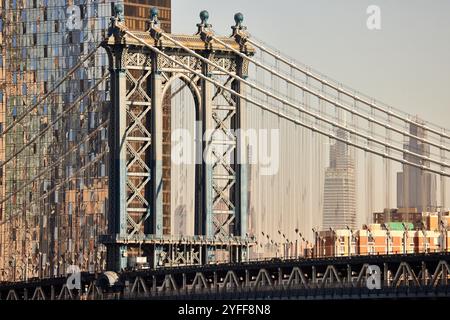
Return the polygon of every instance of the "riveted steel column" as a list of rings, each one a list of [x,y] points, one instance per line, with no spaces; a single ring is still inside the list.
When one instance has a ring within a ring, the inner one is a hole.
[[[152,173],[152,213],[153,233],[157,238],[161,238],[163,234],[163,182],[162,175],[163,149],[162,145],[163,139],[162,133],[163,125],[163,107],[162,84],[163,78],[160,72],[156,53],[153,57],[153,70],[151,78],[152,115],[152,165],[151,169]],[[163,250],[162,246],[156,244],[154,255],[154,267],[156,267],[159,259],[159,256]]]
[[[122,55],[126,53],[124,47],[120,45],[116,45],[112,53],[113,57],[112,67],[110,70],[111,78],[112,96],[111,119],[109,131],[109,135],[111,152],[111,160],[109,186],[110,220],[109,226],[111,235],[115,238],[110,240],[111,244],[108,245],[107,258],[108,270],[120,271],[127,266],[127,246],[115,244],[117,238],[126,238],[127,234],[127,218],[126,205],[127,201],[126,188],[126,145],[125,141],[126,133],[126,72],[125,68],[122,64]]]
[[[246,120],[246,104],[244,100],[238,97],[234,97],[236,105],[236,114],[233,125],[237,133],[236,137],[237,141],[237,150],[235,162],[236,182],[236,187],[234,191],[235,205],[236,210],[235,214],[236,224],[235,229],[236,234],[248,241],[248,179],[249,181],[248,172],[248,150],[247,141],[245,141],[246,134],[244,132],[249,128],[245,128]],[[233,36],[239,46],[242,53],[246,55],[253,55],[248,51],[247,42],[249,35],[246,27],[242,25],[244,18],[243,14],[239,12],[234,15],[235,24],[232,28],[233,32]],[[236,56],[236,74],[241,78],[246,79],[248,76],[249,61],[241,56]],[[238,81],[233,81],[233,90],[244,96],[246,95],[245,89],[245,85]],[[243,262],[249,258],[248,246],[241,246],[241,253],[240,258]]]
[[[247,210],[248,206],[248,190],[247,186],[248,178],[247,143],[245,140],[245,133],[244,129],[246,121],[245,116],[245,101],[236,96],[235,100],[236,104],[236,115],[234,121],[234,128],[236,133],[237,145],[237,150],[235,162],[236,177],[235,200],[236,210],[235,215],[236,219],[235,234],[246,238],[248,231],[248,214]],[[237,75],[243,78],[247,78],[247,74],[245,66],[246,62],[241,58],[237,58]],[[235,81],[233,84],[233,90],[245,96],[245,87],[241,82]],[[246,246],[242,246],[241,254],[239,258],[244,262],[247,258],[248,254]]]
[[[213,190],[212,184],[213,180],[213,157],[211,153],[212,149],[212,135],[213,128],[212,105],[212,101],[214,86],[211,82],[202,79],[202,111],[203,135],[204,139],[203,144],[203,155],[202,159],[203,167],[203,200],[202,215],[203,233],[207,238],[212,239],[214,236],[214,229],[212,220]],[[204,263],[207,263],[215,260],[214,247],[207,245],[206,248],[206,253]],[[209,67],[205,63],[203,66],[203,74],[209,77]]]

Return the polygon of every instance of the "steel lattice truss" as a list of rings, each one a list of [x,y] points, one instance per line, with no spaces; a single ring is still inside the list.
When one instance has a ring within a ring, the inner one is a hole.
[[[150,203],[148,197],[148,193],[149,183],[151,179],[151,171],[147,155],[150,150],[151,144],[151,129],[150,125],[151,101],[147,87],[151,70],[150,58],[142,53],[138,52],[126,53],[126,123],[127,127],[125,141],[127,153],[126,163],[127,179],[127,198],[126,202],[127,222],[127,234],[129,238],[136,236],[144,237],[143,224],[150,215]]]
[[[212,166],[212,180],[213,196],[212,221],[214,226],[213,235],[222,240],[227,240],[232,232],[235,219],[236,204],[232,194],[236,184],[236,171],[234,167],[237,143],[237,138],[233,129],[234,125],[233,121],[237,111],[235,102],[229,93],[216,86],[213,100],[212,117],[214,121],[211,137],[211,142],[212,148],[211,152],[213,165]],[[219,76],[217,80],[224,77],[224,81],[223,85],[231,87],[232,83],[232,78],[224,76]]]
[[[172,298],[195,299],[200,296],[218,299],[248,299],[249,297],[263,299],[283,298],[298,299],[329,299],[331,295],[336,298],[372,299],[393,297],[414,298],[431,298],[448,295],[448,276],[450,272],[447,254],[432,254],[428,255],[382,256],[324,259],[300,260],[289,260],[276,262],[262,261],[239,265],[215,265],[206,270],[199,270],[193,267],[171,269],[164,272],[159,271],[123,273],[114,277],[107,273],[97,277],[93,275],[84,275],[81,280],[83,287],[88,287],[87,291],[67,288],[66,278],[58,278],[47,281],[0,285],[0,295],[2,300],[42,300],[141,299],[145,298],[160,299]],[[370,266],[379,268],[379,287],[371,289],[367,285],[371,280]],[[127,284],[119,286],[119,291],[111,286],[119,281]]]
[[[244,180],[239,180],[241,168],[237,161],[237,138],[235,130],[240,128],[240,100],[221,87],[239,90],[237,83],[227,73],[245,73],[241,60],[228,50],[215,50],[211,52],[202,48],[205,43],[197,36],[183,36],[178,39],[206,56],[220,67],[211,67],[200,59],[176,48],[166,47],[164,55],[157,54],[128,35],[126,30],[119,24],[104,46],[109,53],[111,67],[114,71],[113,140],[113,158],[118,159],[112,169],[111,198],[113,210],[111,220],[115,222],[108,239],[110,247],[112,268],[119,269],[125,267],[126,256],[135,244],[143,242],[146,251],[151,251],[151,259],[154,266],[193,264],[201,264],[216,258],[216,250],[222,250],[239,260],[244,255],[243,250],[249,246],[241,239],[247,227],[239,221],[246,221],[246,206],[239,205],[242,194],[247,192]],[[170,231],[170,217],[164,211],[162,190],[171,195],[166,183],[171,183],[167,173],[168,163],[163,164],[164,153],[162,145],[170,144],[167,128],[163,128],[163,106],[167,97],[171,95],[172,83],[181,79],[192,95],[196,110],[196,147],[196,158],[200,153],[203,159],[196,159],[195,188],[195,235],[177,235]],[[136,32],[138,39],[152,40],[148,33]],[[201,76],[210,78],[220,82],[221,86],[214,86]],[[190,70],[179,68],[179,64],[189,66]],[[233,40],[223,39],[232,45]],[[178,250],[187,245],[189,249]],[[203,246],[197,242],[205,241]],[[122,164],[125,157],[126,167]]]

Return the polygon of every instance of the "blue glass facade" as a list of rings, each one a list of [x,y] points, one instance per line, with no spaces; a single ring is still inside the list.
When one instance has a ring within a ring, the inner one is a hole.
[[[87,271],[101,271],[105,266],[105,247],[98,242],[98,237],[105,232],[107,226],[108,168],[108,132],[110,90],[108,78],[97,84],[108,72],[108,58],[102,47],[56,90],[51,91],[60,79],[87,54],[93,50],[106,36],[113,3],[109,0],[4,0],[1,10],[2,57],[0,121],[4,130],[9,130],[0,137],[2,168],[1,190],[3,194],[1,205],[2,224],[0,228],[0,280],[11,280],[16,281],[34,277],[49,277],[65,274],[68,266],[74,264]],[[151,5],[159,5],[163,21],[170,32],[170,1],[133,0],[124,4],[127,23],[131,28],[142,30]],[[47,98],[36,106],[37,101],[48,94]]]

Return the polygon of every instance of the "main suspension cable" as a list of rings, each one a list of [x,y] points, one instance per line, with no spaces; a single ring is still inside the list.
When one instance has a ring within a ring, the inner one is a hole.
[[[228,49],[239,55],[241,57],[249,61],[262,68],[268,72],[275,75],[281,79],[295,86],[300,89],[305,91],[315,96],[320,99],[324,100],[329,103],[350,113],[354,114],[368,121],[376,124],[385,128],[396,132],[403,135],[417,140],[435,147],[446,151],[450,151],[450,147],[448,147],[443,144],[439,144],[417,136],[409,132],[398,129],[392,126],[385,123],[379,121],[370,116],[367,116],[337,101],[334,101],[327,97],[318,93],[311,89],[306,86],[300,84],[284,76],[254,59],[246,55],[227,44],[215,36],[212,36],[212,40],[213,39]]]
[[[64,180],[58,183],[51,189],[47,191],[43,195],[27,204],[27,205],[24,209],[22,206],[19,210],[23,212],[25,210],[31,208],[32,205],[46,198],[72,179],[88,168],[95,164],[106,154],[107,154],[107,150],[100,152],[94,159],[93,159],[88,162],[88,163],[81,167],[77,170],[71,175]],[[0,221],[0,225],[2,225],[12,220],[16,215],[17,214],[10,214],[7,219],[3,220],[5,221]]]
[[[17,151],[6,159],[3,163],[0,164],[0,169],[4,167],[8,163],[12,160],[18,155],[46,132],[55,126],[59,120],[63,118],[66,114],[77,106],[77,104],[87,96],[107,78],[110,72],[106,72],[106,74],[101,78],[90,88],[84,93],[80,96],[66,109],[57,117],[55,119],[52,123],[44,128]]]
[[[242,99],[274,114],[308,129],[319,133],[335,140],[341,141],[348,145],[364,150],[380,156],[385,157],[400,163],[409,165],[427,171],[441,175],[448,176],[450,177],[450,173],[446,173],[445,171],[440,171],[429,168],[423,165],[416,164],[403,159],[396,158],[386,154],[357,144],[329,133],[320,130],[313,126],[309,126],[298,120],[276,111],[245,96],[227,87],[195,70],[171,57],[157,48],[149,44],[129,31],[125,29],[123,32],[147,47],[154,52],[162,56],[180,66],[184,69],[211,83],[224,90]]]
[[[95,54],[97,50],[102,44],[101,41],[94,49],[80,60],[75,66],[70,69],[64,77],[57,81],[56,85],[33,105],[25,111],[19,116],[9,125],[0,133],[0,139],[7,133],[16,125],[25,118],[28,114],[39,106],[42,102],[62,85],[81,65]]]
[[[198,54],[194,51],[188,48],[178,41],[172,38],[165,33],[160,34],[167,39],[204,62],[213,66],[236,80],[241,82],[279,101],[284,104],[315,118],[321,121],[326,122],[334,126],[344,130],[350,133],[361,137],[365,139],[376,143],[385,147],[390,148],[399,152],[409,154],[415,157],[435,163],[441,166],[450,167],[450,164],[440,162],[439,160],[435,160],[426,156],[415,153],[409,150],[403,149],[365,135],[364,134],[339,124],[307,110],[300,106],[294,104],[269,92],[242,78],[228,71],[222,67],[206,58]],[[236,50],[219,39],[218,42],[245,57],[247,56]],[[257,62],[257,65],[263,68],[261,64]],[[248,58],[251,62],[254,59]],[[213,39],[217,39],[217,37],[213,37]],[[310,94],[314,94],[311,90]]]
[[[386,110],[382,107],[378,106],[374,103],[360,97],[340,87],[336,86],[305,69],[300,67],[284,58],[280,55],[268,49],[259,43],[256,42],[249,38],[247,41],[259,49],[265,52],[276,59],[284,63],[294,69],[335,90],[349,97],[381,112],[408,123],[414,125],[439,136],[450,140],[450,135],[428,127],[422,124],[417,123],[402,116],[390,110]]]
[[[106,120],[76,145],[71,148],[48,167],[40,172],[30,180],[21,185],[17,190],[15,190],[5,197],[0,200],[0,205],[6,202],[16,194],[23,190],[26,186],[32,183],[44,175],[49,172],[58,165],[71,153],[79,148],[83,144],[88,141],[99,131],[105,127],[109,120]]]

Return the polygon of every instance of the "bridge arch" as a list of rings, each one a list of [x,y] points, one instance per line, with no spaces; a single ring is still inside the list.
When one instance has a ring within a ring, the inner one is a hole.
[[[195,236],[195,212],[201,210],[200,204],[195,202],[197,190],[196,186],[201,180],[201,167],[202,159],[197,158],[202,155],[202,132],[201,93],[194,79],[183,73],[173,73],[164,84],[162,91],[161,102],[156,104],[162,108],[163,126],[162,130],[163,156],[163,235]]]
[[[175,80],[180,80],[186,84],[190,91],[194,99],[196,111],[196,120],[199,121],[201,120],[201,95],[200,90],[197,85],[193,84],[193,79],[188,77],[185,73],[175,73],[167,80],[162,91],[162,100],[164,100],[168,91],[172,85],[177,81]]]

